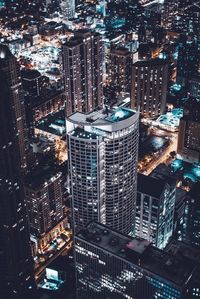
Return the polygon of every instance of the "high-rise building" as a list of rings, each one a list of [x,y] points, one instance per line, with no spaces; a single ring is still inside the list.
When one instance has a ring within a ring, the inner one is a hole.
[[[168,81],[168,62],[164,59],[159,59],[158,58],[149,60],[139,61],[133,64],[132,69],[132,74],[131,97],[131,109],[140,109],[141,114],[145,117],[156,117],[164,113],[166,105],[166,97]]]
[[[67,18],[65,19],[70,19],[74,18],[75,14],[75,0],[61,0],[60,4],[62,15],[63,13],[63,17]]]
[[[124,108],[98,110],[89,114],[77,113],[73,114],[67,119],[68,135],[69,162],[72,202],[72,209],[75,233],[85,226],[89,221],[94,220],[104,223],[122,232],[127,233],[133,232],[134,228],[136,197],[137,171],[138,143],[139,121],[139,112]]]
[[[200,249],[200,184],[198,181],[197,183],[193,185],[193,186],[186,196],[186,200],[184,214],[184,218],[183,223],[184,221],[183,233],[182,240],[193,246],[198,246]]]
[[[63,63],[64,83],[65,90],[66,96],[66,114],[69,115],[77,111],[87,113],[92,111],[98,107],[102,107],[103,103],[103,89],[102,85],[103,81],[103,66],[102,39],[99,34],[93,33],[87,30],[79,30],[75,32],[75,36],[63,45],[62,50]]]
[[[25,93],[33,99],[34,97],[38,97],[42,95],[44,95],[46,89],[48,85],[48,81],[49,81],[47,77],[40,75],[42,74],[38,71],[33,69],[27,69],[22,71],[22,79],[23,89]]]
[[[177,75],[176,80],[177,84],[181,85],[185,87],[187,92],[189,89],[189,82],[192,77],[197,76],[198,76],[200,61],[200,52],[198,44],[198,40],[192,39],[190,35],[182,35],[180,40],[179,43],[178,51],[177,70]]]
[[[133,299],[151,299],[155,298],[176,299],[183,299],[187,293],[195,271],[199,279],[198,265],[197,263],[181,254],[177,254],[163,251],[152,246],[147,240],[135,238],[122,234],[104,225],[92,222],[88,226],[75,236],[75,258],[76,272],[77,294],[77,299],[86,299],[95,298],[102,299],[106,298],[113,299],[117,298],[120,299],[126,298]]]
[[[200,76],[196,76],[198,77],[194,77],[189,80],[189,92],[190,96],[194,97],[195,98],[199,101],[200,101]]]
[[[117,93],[124,92],[129,92],[130,94],[131,78],[131,73],[132,57],[132,53],[126,48],[113,48],[115,49],[111,49],[110,53],[109,66],[109,75],[108,73],[109,84],[114,88]]]
[[[26,164],[25,150],[24,125],[24,113],[22,92],[20,75],[18,66],[15,58],[6,46],[0,45],[0,115],[0,131],[1,135],[0,142],[0,229],[0,280],[1,296],[6,292],[16,294],[22,293],[33,287],[33,267],[30,248],[29,235],[26,208],[24,198],[23,179],[23,175]]]
[[[28,211],[30,228],[31,232],[37,235],[41,235],[47,232],[56,224],[63,218],[63,206],[62,173],[63,172],[59,171],[55,165],[49,166],[46,165],[42,167],[41,166],[30,173],[29,174],[26,179],[25,190],[27,206]]]
[[[66,226],[67,219],[64,214],[64,204],[63,199],[64,195],[63,180],[64,175],[63,174],[62,167],[59,167],[56,163],[52,163],[48,161],[48,163],[39,164],[38,167],[31,172],[29,174],[26,178],[25,185],[25,192],[28,214],[30,230],[31,235],[36,239],[39,251],[42,252],[49,244],[52,241],[63,231]]]
[[[143,238],[153,243],[157,248],[163,249],[166,245],[173,232],[175,201],[176,187],[174,183],[172,187],[171,185],[164,180],[158,179],[152,177],[139,174],[138,179],[137,199],[136,214],[135,235],[138,237]]]
[[[189,98],[184,108],[184,116],[181,118],[179,128],[178,142],[177,151],[178,155],[184,160],[190,162],[196,162],[196,163],[200,162],[200,103],[196,101],[197,100],[193,98]]]
[[[25,116],[24,99],[19,65],[18,65],[15,57],[11,54],[7,48],[1,45],[0,52],[1,66],[0,64],[1,71],[5,74],[5,79],[7,83],[8,81],[9,87],[9,96],[13,102],[15,108],[16,120],[15,128],[17,136],[18,134],[19,144],[20,154],[21,164],[20,164],[22,169],[25,170],[27,166],[26,156],[28,147],[27,132]]]
[[[176,27],[177,20],[178,16],[179,8],[179,0],[177,1],[169,0],[165,0],[163,6],[161,22],[163,27],[166,29],[175,29]]]

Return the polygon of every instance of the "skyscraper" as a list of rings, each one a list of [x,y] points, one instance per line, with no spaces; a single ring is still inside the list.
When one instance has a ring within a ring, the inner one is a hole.
[[[198,264],[181,254],[177,254],[163,251],[154,247],[147,241],[143,239],[133,238],[98,223],[91,222],[88,226],[75,236],[75,256],[76,272],[77,294],[77,299],[91,299],[95,298],[102,299],[106,298],[113,299],[121,299],[125,298],[132,299],[151,299],[155,298],[170,299],[184,299],[186,295],[195,271],[199,280]]]
[[[95,220],[108,225],[125,233],[129,233],[133,232],[134,226],[136,198],[137,170],[139,119],[139,113],[129,109],[121,108],[113,109],[98,110],[89,114],[75,113],[67,119],[69,158],[69,163],[71,187],[73,220],[75,232],[80,231],[90,220]]]
[[[190,89],[189,87],[189,92],[191,96],[196,98],[199,102],[200,100],[200,76],[196,76],[198,77],[192,77],[189,81]]]
[[[141,114],[145,117],[156,117],[164,113],[166,104],[166,97],[168,81],[168,64],[167,60],[155,58],[155,59],[140,61],[136,62],[132,67],[132,74],[131,97],[131,108],[136,109],[140,108]]]
[[[0,167],[1,171],[0,176],[0,280],[1,290],[10,293],[18,294],[26,291],[33,286],[33,271],[29,239],[29,234],[27,220],[26,208],[24,198],[23,179],[22,175],[26,166],[24,129],[25,131],[23,101],[19,68],[15,58],[6,46],[0,45],[0,126]]]
[[[198,41],[195,39],[191,39],[190,35],[185,34],[180,37],[180,38],[178,50],[177,71],[177,76],[176,80],[177,84],[184,86],[188,92],[189,87],[189,82],[192,77],[197,76],[198,76],[199,71],[200,59],[200,50],[198,45]]]
[[[27,161],[26,157],[28,148],[27,131],[25,117],[24,99],[21,79],[19,67],[14,56],[9,53],[9,50],[1,44],[0,52],[1,66],[0,64],[1,70],[5,75],[5,79],[9,87],[9,96],[12,101],[15,112],[15,131],[18,137],[19,141],[18,145],[20,150],[21,168],[25,171],[27,165]]]
[[[184,214],[184,220],[183,233],[182,240],[193,246],[198,246],[200,249],[200,182],[196,182],[198,183],[194,184],[190,191],[189,193],[188,191],[186,198],[186,202]]]
[[[136,220],[135,235],[139,237],[143,238],[153,243],[157,248],[163,249],[166,245],[169,239],[173,233],[174,215],[175,203],[175,196],[176,186],[174,183],[172,186],[166,181],[147,176],[140,174],[138,176],[137,205],[136,210]]]
[[[75,32],[75,36],[68,41],[63,45],[62,51],[63,63],[64,85],[66,96],[66,114],[69,115],[77,111],[87,113],[92,111],[98,107],[102,107],[103,103],[103,85],[102,87],[103,79],[103,66],[102,39],[99,34],[93,33],[87,30],[79,30]]]
[[[177,152],[180,157],[184,160],[190,162],[194,162],[199,163],[200,161],[200,103],[195,100],[197,99],[193,98],[189,98],[184,108],[184,116],[181,118],[179,128],[178,143]]]
[[[132,55],[134,55],[125,48],[120,48],[118,49],[111,49],[110,53],[109,70],[109,81],[110,85],[114,88],[117,93],[124,92],[129,92],[130,94],[131,79],[131,75]]]
[[[63,181],[66,179],[63,173],[63,167],[58,165],[49,158],[45,163],[41,161],[37,168],[36,168],[26,177],[25,186],[25,192],[29,221],[31,236],[35,241],[40,253],[45,251],[53,240],[54,240],[63,232],[66,227],[67,223],[67,219],[64,213],[64,205],[63,201],[64,195],[64,187]]]

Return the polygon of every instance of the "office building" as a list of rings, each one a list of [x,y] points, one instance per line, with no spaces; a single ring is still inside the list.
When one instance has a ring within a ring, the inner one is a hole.
[[[193,277],[193,273],[197,270],[198,264],[184,256],[163,251],[154,247],[147,241],[143,239],[135,238],[122,234],[102,224],[92,222],[75,236],[75,258],[76,272],[77,294],[77,299],[92,298],[102,299],[106,298],[113,299],[117,298],[121,299],[126,298],[133,299],[148,299],[158,298],[173,299],[184,299]],[[199,277],[198,271],[196,274]]]
[[[131,103],[131,109],[140,109],[142,116],[154,118],[164,113],[166,105],[166,96],[168,81],[168,64],[167,60],[161,59],[155,58],[157,59],[153,59],[145,61],[139,61],[133,64],[132,68]]]
[[[67,19],[67,20],[70,19],[74,18],[75,14],[75,0],[61,0],[60,5],[61,10],[63,17]]]
[[[166,245],[173,232],[174,215],[175,203],[176,185],[172,183],[172,185],[165,180],[143,175],[138,173],[138,180],[136,213],[135,234],[138,237],[143,238],[149,241],[158,248],[163,249]]]
[[[177,26],[177,21],[179,10],[179,0],[177,1],[169,0],[165,0],[163,6],[161,22],[162,26],[166,29],[171,30],[176,30]]]
[[[22,169],[25,170],[27,166],[26,156],[28,148],[27,135],[25,116],[24,99],[21,79],[19,66],[15,57],[11,54],[7,48],[1,45],[0,51],[1,67],[0,65],[1,70],[4,74],[6,82],[9,82],[9,94],[10,100],[12,100],[15,106],[16,122],[15,132],[18,136],[19,141],[20,155],[21,162],[20,164]]]
[[[21,294],[34,286],[33,269],[30,247],[28,225],[24,198],[23,179],[23,174],[26,166],[24,129],[24,116],[23,101],[19,68],[15,58],[6,46],[0,45],[0,115],[0,131],[1,135],[0,142],[0,167],[1,171],[0,178],[0,282],[1,296],[4,296],[4,292],[12,294]]]
[[[63,194],[64,194],[63,178],[64,176],[63,172],[62,167],[59,167],[56,163],[52,163],[50,160],[45,163],[41,163],[33,170],[29,174],[26,178],[25,185],[25,192],[28,214],[30,230],[31,235],[37,242],[37,246],[40,253],[42,253],[49,244],[60,235],[66,226],[67,220],[64,214]]]
[[[198,182],[194,184],[190,191],[187,193],[184,214],[184,226],[182,239],[189,244],[193,246],[196,246],[200,248],[200,183]]]
[[[178,50],[177,71],[176,83],[185,87],[186,91],[190,90],[189,89],[189,83],[192,78],[198,76],[200,61],[200,52],[198,44],[198,41],[195,39],[191,39],[190,35],[185,34],[180,37],[179,45]]]
[[[65,43],[62,48],[63,66],[64,81],[64,85],[66,96],[66,114],[69,115],[77,111],[87,113],[92,111],[98,107],[102,107],[103,103],[103,89],[102,85],[103,77],[103,66],[102,68],[103,58],[102,39],[100,35],[91,32],[86,30],[79,30],[75,32],[75,36]]]
[[[108,77],[109,83],[115,90],[117,94],[121,92],[126,92],[130,93],[131,79],[131,73],[132,57],[132,53],[127,50],[129,49],[125,48],[116,48],[112,49],[111,49],[110,53],[109,66],[109,72]]]
[[[40,122],[42,118],[49,118],[47,117],[53,114],[53,115],[60,111],[64,110],[65,104],[65,96],[62,92],[58,91],[54,92],[56,91],[50,92],[48,89],[48,92],[46,96],[40,94],[40,96],[36,97],[28,96],[28,94],[25,98],[25,102],[26,118],[27,126],[29,130],[29,134],[32,138],[34,136],[34,132],[36,125],[36,123]],[[30,90],[32,90],[33,86],[34,85],[31,85]]]
[[[70,116],[67,120],[68,135],[69,163],[74,227],[75,233],[85,226],[89,221],[94,220],[104,223],[124,233],[133,233],[134,227],[136,198],[138,145],[139,119],[139,113],[129,109],[124,108],[110,109],[93,111],[91,114],[76,113]]]
[[[38,71],[33,69],[27,69],[22,71],[22,81],[23,89],[26,95],[31,97],[33,101],[34,96],[35,97],[38,97],[42,95],[44,96],[45,92],[49,82],[49,80],[47,77],[40,75],[42,74]]]
[[[189,92],[190,96],[194,97],[195,98],[199,101],[200,101],[200,76],[196,76],[198,77],[194,77],[189,80]]]
[[[197,267],[194,271],[190,281],[189,284],[186,296],[185,295],[184,299],[196,299],[200,298],[200,252],[200,248],[194,247],[184,242],[179,241],[174,239],[172,239],[165,249],[165,251],[171,254],[178,256],[180,255],[186,258],[192,262],[196,263]]]
[[[181,118],[179,128],[178,142],[177,151],[179,157],[186,161],[193,163],[194,162],[199,163],[200,161],[200,103],[196,101],[197,100],[193,98],[189,98],[184,108],[184,116]]]

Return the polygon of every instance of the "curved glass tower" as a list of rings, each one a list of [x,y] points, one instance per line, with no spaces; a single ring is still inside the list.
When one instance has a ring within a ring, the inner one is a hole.
[[[137,173],[139,122],[139,113],[129,109],[120,108],[109,110],[100,110],[87,114],[77,112],[73,114],[67,119],[67,123],[69,154],[70,180],[72,199],[72,206],[74,226],[75,233],[82,228],[92,219],[107,225],[124,233],[132,233],[134,228],[137,177]]]

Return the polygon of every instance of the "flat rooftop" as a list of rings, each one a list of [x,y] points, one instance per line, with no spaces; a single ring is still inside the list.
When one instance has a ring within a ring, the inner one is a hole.
[[[199,263],[199,267],[200,265],[200,249],[197,247],[190,246],[190,245],[184,242],[182,242],[174,239],[172,240],[171,240],[165,249],[165,251],[169,252],[175,255],[181,255],[187,258],[196,263]],[[200,278],[200,274],[199,272],[199,276]]]
[[[50,180],[56,176],[61,175],[67,170],[67,166],[65,164],[61,165],[60,165],[53,161],[49,160],[46,161],[41,163],[26,176],[25,185],[28,188],[30,188],[34,190],[37,190],[43,187],[44,184],[49,182]],[[65,168],[66,166],[66,170]]]
[[[57,135],[61,137],[65,137],[66,132],[65,123],[65,115],[64,110],[61,110],[53,114],[48,115],[44,118],[40,119],[36,124],[36,128],[43,131],[50,133],[54,135]]]
[[[78,238],[88,242],[121,258],[156,275],[160,276],[168,281],[172,282],[179,287],[183,286],[184,284],[190,276],[192,272],[196,267],[196,263],[188,258],[182,255],[178,255],[160,250],[154,247],[147,241],[143,239],[136,238],[126,235],[124,235],[102,224],[94,222],[90,222],[85,229],[79,232],[77,236]]]
[[[67,118],[67,122],[68,121],[77,125],[94,127],[105,130],[106,131],[117,131],[128,127],[138,120],[139,116],[139,112],[126,108],[122,107],[120,108],[116,108],[108,109],[110,108],[103,109],[99,109],[90,113],[86,114],[81,112],[76,112]]]
[[[143,60],[135,62],[133,65],[134,66],[144,67],[153,66],[164,65],[168,63],[168,60],[166,59],[155,58],[153,59],[147,60]]]
[[[159,199],[163,193],[165,189],[166,185],[166,183],[163,179],[159,179],[144,175],[139,173],[138,176],[138,192],[145,194],[146,194],[155,198]]]

